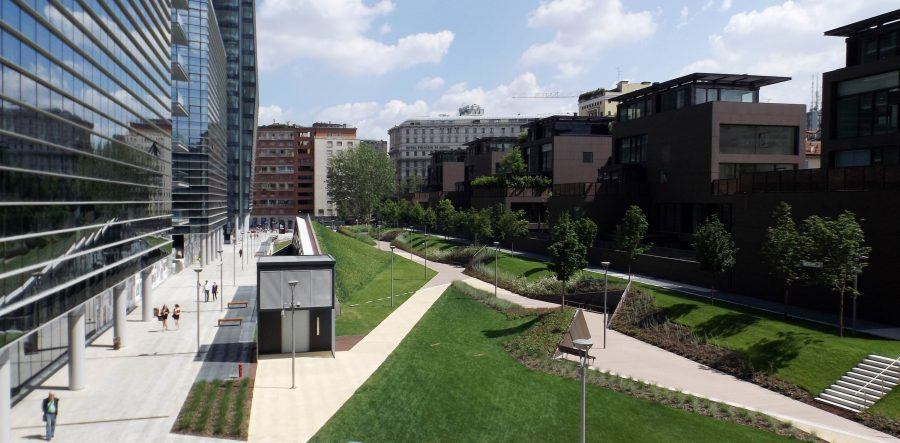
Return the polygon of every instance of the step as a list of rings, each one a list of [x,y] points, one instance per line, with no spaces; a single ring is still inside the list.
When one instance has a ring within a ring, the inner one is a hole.
[[[846,393],[835,390],[831,388],[827,388],[822,394],[827,394],[833,397],[841,398],[846,402],[858,404],[861,408],[865,408],[870,406],[875,402],[863,398],[851,393]]]
[[[886,365],[894,363],[893,364],[896,366],[900,366],[900,362],[898,362],[894,359],[877,355],[871,354],[867,357],[867,359],[877,361]]]
[[[875,365],[864,362],[858,365],[857,368],[865,369],[873,372],[879,374],[895,377],[900,377],[900,370],[894,369],[887,369],[887,365]]]
[[[898,378],[885,374],[880,374],[877,372],[858,367],[856,367],[851,370],[851,372],[861,375],[865,377],[873,378],[877,377],[879,380],[883,380],[894,384],[898,383]]]
[[[880,386],[888,389],[893,388],[896,384],[883,379],[876,379],[873,377],[856,373],[851,371],[843,376],[851,379],[864,385],[868,383],[871,385],[875,385],[876,384]]]
[[[816,398],[816,400],[839,408],[851,411],[856,413],[861,412],[861,409],[857,409],[852,407],[845,406],[842,402],[838,401],[833,401],[821,396]]]
[[[872,394],[858,390],[860,389],[856,389],[843,387],[836,384],[829,387],[825,392],[827,392],[830,390],[844,394],[854,398],[858,398],[860,401],[867,400],[871,402],[875,402],[879,400],[883,395]]]
[[[886,361],[879,359],[875,359],[868,357],[861,362],[881,368],[888,368],[894,371],[900,371],[900,362],[896,363],[893,361]]]
[[[827,400],[834,404],[840,405],[842,408],[858,412],[866,409],[866,406],[859,403],[847,401],[847,400],[841,397],[835,396],[831,394],[822,392],[819,397],[819,398]]]
[[[843,378],[834,383],[831,387],[839,386],[846,389],[849,389],[853,391],[859,391],[861,390],[871,395],[875,395],[880,397],[886,395],[890,391],[889,389],[872,384],[866,386],[863,384],[857,384],[850,382],[844,380],[844,376]]]

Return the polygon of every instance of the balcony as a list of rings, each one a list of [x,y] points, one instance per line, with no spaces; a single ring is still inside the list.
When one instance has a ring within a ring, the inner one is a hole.
[[[187,117],[189,114],[185,106],[183,96],[179,93],[173,93],[172,98],[172,107],[171,111],[173,116],[182,117]]]
[[[189,43],[185,26],[184,22],[180,14],[173,12],[172,16],[173,18],[171,22],[171,30],[172,44],[179,45],[188,45]]]
[[[183,56],[179,54],[175,54],[171,62],[172,79],[178,81],[189,81],[189,76],[186,70],[187,65],[185,61]]]
[[[172,132],[172,148],[173,152],[187,153],[190,152],[187,145],[187,141],[185,136],[176,132]]]
[[[173,0],[172,3],[172,7],[175,9],[187,10],[189,9],[189,5],[188,0]]]

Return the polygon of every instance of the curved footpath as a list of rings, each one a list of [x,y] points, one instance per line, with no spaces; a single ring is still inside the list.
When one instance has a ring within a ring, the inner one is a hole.
[[[399,344],[453,280],[460,280],[479,289],[494,291],[492,284],[464,275],[461,268],[429,261],[428,266],[439,273],[350,350],[323,358],[307,355],[297,361],[297,389],[290,389],[290,359],[282,357],[259,360],[250,424],[250,442],[305,441],[312,437],[373,373]],[[607,331],[607,347],[602,349],[602,314],[585,313],[596,346],[592,353],[596,357],[593,369],[612,373],[763,413],[792,423],[799,428],[832,442],[884,442],[900,440],[857,423],[733,377],[612,330]],[[552,308],[560,305],[527,298],[500,288],[497,297],[531,308]],[[397,249],[395,253],[409,258],[408,252]],[[379,241],[378,247],[386,251],[387,243]],[[416,262],[423,263],[422,257],[414,256]]]

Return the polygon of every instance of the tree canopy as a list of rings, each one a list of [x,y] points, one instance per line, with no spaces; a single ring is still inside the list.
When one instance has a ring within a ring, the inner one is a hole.
[[[341,214],[368,222],[373,217],[377,204],[395,191],[395,171],[389,157],[372,149],[364,148],[356,148],[338,152],[329,161],[327,169],[327,191],[330,199],[335,202]]]
[[[649,225],[642,210],[636,205],[631,205],[626,211],[621,223],[615,227],[615,240],[616,248],[622,251],[626,254],[628,261],[628,267],[629,279],[631,276],[631,266],[635,257],[647,251],[650,247],[644,244],[644,239],[648,230]]]

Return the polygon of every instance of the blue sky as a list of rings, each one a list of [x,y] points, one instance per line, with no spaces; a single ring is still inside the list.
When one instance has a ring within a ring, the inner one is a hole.
[[[613,86],[618,78],[633,81],[663,81],[689,72],[722,72],[791,76],[793,81],[764,89],[761,99],[779,102],[810,103],[812,76],[837,68],[843,61],[843,39],[823,36],[823,31],[897,8],[896,0],[807,0],[783,1],[717,0],[680,1],[616,0],[259,0],[257,8],[258,46],[260,61],[260,125],[274,121],[307,124],[317,121],[343,122],[358,126],[361,138],[386,138],[388,128],[410,117],[454,113],[457,107],[471,102],[483,105],[487,115],[541,115],[576,111],[576,99],[517,99],[512,97],[556,91],[571,95],[596,88]]]

